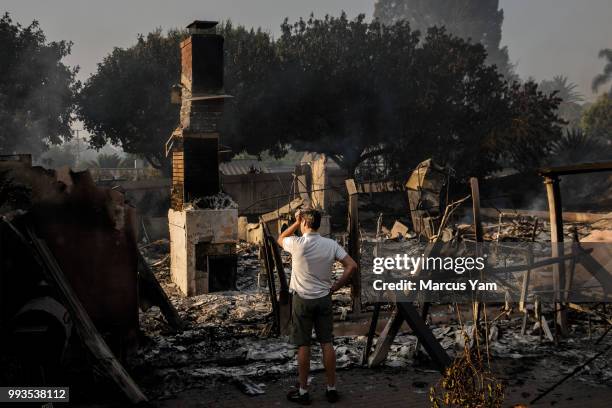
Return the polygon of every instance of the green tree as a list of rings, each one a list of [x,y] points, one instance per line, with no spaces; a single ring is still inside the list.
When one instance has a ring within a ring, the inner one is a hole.
[[[19,153],[31,153],[38,155],[51,145],[60,143],[72,137],[70,129],[75,97],[79,84],[75,79],[77,68],[68,67],[62,61],[70,52],[71,43],[65,41],[47,42],[45,35],[36,21],[25,27],[13,22],[7,12],[0,19],[0,152],[4,154]]]
[[[598,100],[584,111],[581,122],[582,128],[586,134],[592,137],[600,138],[609,142],[612,142],[612,97],[605,94],[598,98]]]
[[[125,152],[142,155],[154,167],[169,172],[168,161],[165,157],[163,146],[178,122],[179,106],[170,103],[170,94],[172,85],[178,83],[180,68],[180,53],[179,44],[185,33],[173,29],[165,34],[159,29],[145,36],[139,36],[135,45],[126,49],[116,48],[99,64],[96,72],[85,82],[79,98],[78,116],[91,135],[90,145],[95,148],[99,149],[110,143],[121,147]]]
[[[551,152],[552,145],[562,137],[562,126],[566,123],[556,114],[561,100],[555,93],[549,95],[541,91],[536,83],[531,80],[523,84],[513,83],[509,88],[509,111],[504,116],[510,119],[509,123],[503,127],[495,141],[498,145],[497,150],[502,153],[504,159],[514,168],[522,172],[527,172],[539,167]]]
[[[449,33],[464,39],[482,43],[488,53],[487,62],[496,65],[499,71],[508,78],[516,79],[509,59],[507,47],[501,47],[502,27],[504,17],[503,10],[499,8],[499,0],[377,0],[375,4],[374,17],[389,25],[401,20],[407,21],[413,29],[426,32],[428,28],[434,26],[445,27]]]
[[[606,63],[604,67],[603,73],[597,75],[593,80],[592,84],[592,88],[593,92],[598,92],[599,88],[612,80],[612,49],[600,49],[599,58],[605,59]],[[612,85],[608,93],[611,98],[612,96]]]
[[[171,87],[180,82],[180,43],[187,35],[185,31],[171,30],[165,34],[159,29],[145,36],[139,36],[135,45],[126,49],[116,48],[99,64],[97,72],[87,80],[81,93],[78,115],[92,136],[91,143],[94,148],[100,148],[109,143],[120,146],[125,152],[141,155],[154,167],[169,172],[169,163],[165,156],[164,144],[178,123],[179,105],[171,104],[170,97]],[[263,121],[264,116],[258,116],[261,110],[260,104],[264,95],[271,90],[262,85],[272,83],[274,48],[269,35],[259,30],[248,30],[241,26],[235,27],[228,22],[215,28],[225,37],[225,90],[236,98],[227,101],[222,143],[254,153],[275,147],[267,137],[247,140],[242,136],[249,131],[242,126],[250,125],[251,121],[234,122],[232,118],[239,116]]]
[[[494,67],[485,63],[486,53],[482,45],[472,43],[448,34],[444,28],[430,28],[423,37],[402,20],[390,25],[381,25],[378,21],[366,22],[364,16],[349,21],[344,13],[338,18],[300,20],[293,24],[284,23],[277,44],[280,72],[273,76],[281,86],[278,91],[267,95],[270,104],[262,104],[259,111],[276,119],[271,126],[250,126],[252,138],[260,134],[273,135],[283,144],[289,144],[296,150],[309,150],[327,154],[353,175],[362,162],[376,158],[383,158],[391,168],[405,171],[427,157],[433,157],[439,162],[454,167],[460,177],[488,174],[499,167],[500,157],[506,154],[514,166],[522,168],[537,166],[534,160],[542,154],[546,144],[560,136],[559,118],[554,114],[560,99],[541,93],[533,83],[508,85]],[[515,137],[526,144],[523,152],[518,152],[511,141]]]
[[[224,37],[224,85],[226,92],[234,97],[225,101],[224,113],[221,125],[222,129],[221,142],[231,147],[235,154],[243,152],[259,156],[262,151],[269,151],[274,157],[282,157],[286,152],[287,146],[281,144],[276,131],[283,119],[276,114],[281,102],[278,96],[282,94],[284,81],[279,75],[279,63],[275,45],[269,34],[261,30],[247,29],[243,26],[235,26],[228,21],[216,26],[216,32]]]
[[[425,35],[411,29],[405,20],[389,25],[366,21],[363,15],[351,21],[344,15],[282,23],[282,35],[275,42],[264,32],[223,24],[216,28],[225,38],[225,91],[235,97],[226,102],[220,141],[238,153],[260,154],[264,150],[279,158],[289,149],[325,153],[354,175],[367,160],[384,161],[387,166],[405,170],[429,156],[455,168],[460,176],[486,174],[498,168],[502,156],[514,147],[510,141],[514,137],[528,139],[532,157],[536,159],[546,143],[559,136],[555,112],[559,99],[538,91],[536,84],[508,85],[494,66],[485,63],[487,55],[483,46],[448,34],[444,28],[430,28]],[[116,49],[100,65],[97,72],[86,82],[79,113],[86,126],[99,142],[120,143],[125,151],[163,158],[163,145],[178,122],[178,107],[169,104],[170,87],[179,80],[178,32],[165,36],[157,32],[140,38],[137,45],[126,50]],[[509,155],[517,166],[533,166],[535,161],[519,162],[526,154]]]

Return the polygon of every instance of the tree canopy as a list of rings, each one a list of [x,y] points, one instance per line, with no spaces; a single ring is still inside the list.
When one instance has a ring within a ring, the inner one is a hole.
[[[85,82],[79,98],[78,116],[92,136],[90,142],[94,148],[101,148],[109,142],[120,147],[126,152],[140,155],[148,160],[155,168],[168,170],[168,166],[163,147],[171,132],[177,124],[179,107],[170,103],[170,95],[171,87],[178,82],[180,71],[180,55],[179,42],[185,36],[183,32],[173,30],[165,34],[159,29],[145,36],[139,36],[135,45],[127,49],[116,48],[99,64],[96,72]]]
[[[593,92],[598,92],[599,88],[607,83],[612,81],[612,49],[601,49],[599,53],[599,58],[604,59],[606,62],[603,72],[597,75],[593,80],[592,84],[592,88]],[[612,98],[612,84],[607,94]]]
[[[68,67],[62,61],[70,52],[71,43],[65,41],[47,42],[45,35],[36,21],[25,27],[13,22],[7,12],[0,19],[0,150],[3,154],[22,153],[31,153],[38,154],[47,149],[49,145],[60,143],[72,137],[70,126],[76,94],[79,84],[75,79],[77,69]]]
[[[583,114],[581,122],[583,130],[587,135],[605,140],[609,143],[612,143],[612,98],[605,94],[600,96],[596,102],[586,109]]]
[[[351,20],[344,13],[337,17],[301,19],[294,23],[283,22],[281,36],[274,41],[267,33],[225,23],[216,28],[225,38],[225,91],[235,97],[227,101],[221,129],[221,143],[230,146],[235,153],[259,154],[264,151],[280,157],[288,148],[325,153],[353,174],[365,160],[383,161],[388,168],[408,169],[428,156],[456,168],[459,175],[484,175],[506,164],[522,169],[536,165],[550,141],[560,137],[560,119],[554,114],[561,99],[541,92],[534,83],[509,84],[494,66],[486,63],[487,54],[482,44],[470,42],[450,34],[443,28],[429,28],[425,34],[412,30],[406,20],[385,26],[377,21],[368,22],[363,15]],[[163,145],[178,122],[178,106],[170,104],[170,88],[179,81],[179,42],[184,33],[175,30],[164,35],[160,30],[141,37],[133,47],[115,50],[104,59],[82,90],[79,116],[93,135],[93,143],[101,146],[108,141],[122,146],[125,151],[143,155],[159,168],[164,164]]]
[[[276,63],[261,82],[244,84],[245,88],[256,88],[258,97],[246,116],[240,108],[225,117],[227,121],[240,124],[241,134],[236,136],[248,150],[265,140],[277,146],[291,145],[294,149],[314,151],[327,154],[352,174],[365,160],[383,156],[387,166],[407,169],[429,156],[455,168],[460,176],[472,174],[483,175],[499,168],[501,158],[520,169],[537,166],[536,159],[543,156],[550,141],[560,137],[562,121],[555,114],[560,98],[542,93],[534,83],[509,85],[492,65],[485,64],[486,52],[481,44],[469,42],[447,33],[444,28],[431,28],[423,35],[411,29],[407,22],[400,20],[391,25],[382,25],[377,21],[367,22],[363,15],[351,21],[343,14],[339,17],[299,19],[295,24],[283,23],[281,36],[276,42]],[[237,92],[234,104],[250,103]],[[517,147],[514,140],[519,138],[523,146]]]
[[[513,68],[509,60],[507,47],[501,47],[502,29],[504,13],[499,7],[499,0],[377,0],[375,4],[374,17],[378,19],[383,23],[389,25],[401,20],[407,21],[413,29],[426,32],[428,28],[435,26],[445,27],[448,32],[463,39],[470,39],[483,45],[487,53],[487,62],[496,65],[499,71],[508,78],[514,77]]]

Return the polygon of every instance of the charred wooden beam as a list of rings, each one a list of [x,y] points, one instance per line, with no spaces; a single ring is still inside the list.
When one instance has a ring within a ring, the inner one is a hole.
[[[361,284],[360,257],[360,242],[359,219],[359,197],[355,182],[352,178],[346,181],[347,190],[349,193],[348,218],[348,252],[351,257],[356,263],[358,267],[352,277],[351,284],[351,291],[352,309],[353,313],[357,314],[361,313]]]
[[[551,176],[546,176],[544,181],[546,188],[549,208],[551,243],[551,254],[553,258],[562,257],[564,249],[563,244],[564,240],[563,233],[562,205],[559,178],[555,175]],[[558,263],[553,265],[553,282],[555,293],[555,299],[556,321],[560,328],[563,335],[567,335],[567,326],[566,313],[562,305],[562,296],[561,291],[565,286],[565,263]]]
[[[134,404],[144,403],[148,401],[146,397],[112,352],[100,334],[66,278],[57,261],[45,242],[37,237],[33,230],[28,227],[26,231],[27,238],[12,224],[7,219],[2,220],[8,224],[25,246],[30,249],[34,258],[39,265],[47,280],[57,291],[59,299],[69,312],[82,341],[104,373],[120,388],[128,399]]]
[[[537,172],[544,177],[554,177],[566,175],[572,175],[588,173],[612,171],[612,162],[597,162],[593,163],[584,163],[573,165],[562,166],[542,168]]]
[[[170,301],[167,295],[159,283],[139,249],[138,253],[139,287],[139,301],[146,301],[159,307],[168,324],[175,330],[180,331],[184,329],[184,324],[177,311]]]

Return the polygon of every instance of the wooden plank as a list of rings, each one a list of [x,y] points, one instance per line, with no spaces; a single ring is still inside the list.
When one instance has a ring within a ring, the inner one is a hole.
[[[39,257],[50,283],[56,286],[61,301],[70,313],[80,337],[101,368],[117,385],[131,402],[135,404],[148,401],[146,397],[121,364],[116,358],[96,328],[66,279],[55,258],[44,241],[38,239],[32,230],[28,229],[28,234],[36,253]]]
[[[265,223],[279,219],[282,215],[291,215],[304,204],[304,200],[299,197],[287,204],[281,207],[277,210],[264,214],[260,216],[260,221]]]
[[[585,248],[579,248],[579,251],[587,256],[581,256],[578,261],[602,286],[604,290],[604,295],[606,299],[609,299],[610,294],[612,294],[612,278],[607,268],[592,256],[590,254],[593,250],[593,248],[583,249]]]
[[[374,309],[369,328],[367,336],[366,346],[363,354],[362,365],[367,365],[369,360],[370,355],[374,337],[378,323],[380,312],[381,306],[380,302],[377,302],[374,307]]]
[[[506,215],[527,216],[542,218],[549,218],[549,211],[528,210],[518,209],[501,209],[481,207],[481,217],[488,219],[498,219],[500,212]],[[611,217],[609,213],[596,213],[576,212],[562,211],[562,218],[564,222],[594,222]]]
[[[599,172],[612,171],[612,162],[595,162],[593,163],[583,163],[574,165],[551,167],[543,168],[539,169],[538,173],[545,177],[552,177],[566,175],[571,175],[587,173]]]
[[[378,339],[375,350],[369,358],[368,361],[368,367],[375,367],[381,364],[386,358],[391,345],[392,345],[393,341],[402,325],[405,319],[401,314],[397,306],[392,313],[386,325]]]
[[[354,179],[347,179],[346,181],[345,179],[345,184],[347,191],[349,195],[357,194],[358,191],[357,190],[356,184]]]
[[[139,297],[142,301],[143,296],[144,297],[153,304],[159,307],[169,325],[176,330],[180,331],[184,329],[184,324],[177,311],[171,302],[144,258],[139,249],[138,254],[139,286]]]
[[[425,349],[430,357],[437,365],[439,369],[443,370],[451,364],[451,359],[434,336],[432,332],[420,315],[418,310],[412,303],[399,301],[397,304],[400,313],[412,329],[419,341]]]

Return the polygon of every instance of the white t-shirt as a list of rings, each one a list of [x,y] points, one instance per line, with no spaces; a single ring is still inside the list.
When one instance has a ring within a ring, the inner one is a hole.
[[[332,267],[335,260],[343,260],[347,255],[346,251],[334,240],[322,237],[317,233],[309,232],[300,237],[294,236],[283,238],[283,249],[292,254],[292,271],[290,283],[290,290],[297,293],[301,298],[308,299],[316,299],[328,295],[331,287]]]

